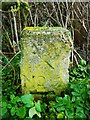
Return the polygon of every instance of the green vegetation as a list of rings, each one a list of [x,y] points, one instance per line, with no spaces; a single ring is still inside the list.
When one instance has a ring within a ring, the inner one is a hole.
[[[62,92],[60,96],[56,96],[55,100],[51,101],[52,100],[46,100],[44,97],[43,100],[38,100],[34,99],[33,95],[31,94],[22,95],[21,92],[20,82],[19,73],[19,65],[20,55],[17,55],[12,61],[10,65],[6,67],[2,72],[2,91],[3,95],[2,100],[2,114],[3,120],[9,119],[12,120],[12,119],[15,120],[35,120],[39,119],[41,120],[48,119],[52,120],[70,118],[76,118],[74,119],[81,118],[90,119],[89,113],[90,109],[90,102],[89,104],[90,98],[90,65],[86,65],[86,62],[83,60],[82,59],[79,65],[75,65],[74,67],[70,69],[70,82],[66,91]],[[7,64],[7,63],[6,59],[2,56],[3,62],[3,64]],[[7,56],[8,60],[12,58],[12,56]],[[13,67],[15,68],[16,73],[13,72]],[[10,66],[13,65],[13,66],[14,67]]]

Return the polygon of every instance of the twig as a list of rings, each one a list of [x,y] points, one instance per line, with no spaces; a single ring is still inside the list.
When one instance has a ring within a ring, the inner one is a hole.
[[[11,27],[12,39],[13,41],[14,39],[14,34],[12,21],[11,13],[9,13],[10,23]]]
[[[20,11],[19,9],[18,13],[19,19],[19,29],[20,31],[18,32],[21,32],[22,28],[21,22]]]
[[[56,17],[57,20],[56,20],[58,23],[60,27],[61,25],[61,23],[60,23],[58,15],[55,7],[54,2],[52,4]]]
[[[74,52],[78,55],[81,60],[82,58],[78,52],[74,49]]]
[[[14,34],[12,21],[11,18],[12,20],[11,15],[11,13],[9,13],[10,22],[11,28],[12,41],[12,44],[13,44],[14,40]],[[14,53],[16,53],[16,51],[14,45],[13,45],[12,46]]]
[[[30,16],[32,24],[34,25],[34,21],[32,16],[31,9],[29,9]]]
[[[4,27],[3,25],[2,25],[5,32],[9,41],[11,47],[13,50],[13,45],[10,38],[8,33]]]
[[[20,51],[16,53],[15,56],[12,57],[10,61],[6,64],[2,70],[3,71],[11,62],[20,52],[21,54],[21,51]]]
[[[6,55],[9,54],[7,55],[12,54],[16,54],[13,52],[1,52],[5,55]]]
[[[0,51],[0,52],[11,66],[14,72],[14,81],[15,79],[15,72],[16,74],[15,69],[11,64],[12,63],[9,63],[9,61],[7,57],[3,54],[4,53]]]
[[[37,12],[38,8],[36,8],[34,20],[34,27],[37,26]]]
[[[54,11],[54,10],[53,8],[52,13],[49,13],[49,11],[47,7],[46,7],[44,3],[43,5],[46,9],[48,18],[51,18],[53,20],[60,26],[60,22],[59,24],[58,21],[53,17],[52,16],[52,15]]]
[[[74,56],[75,60],[77,65],[79,65],[78,61],[75,55]]]
[[[14,21],[14,26],[16,38],[17,46],[18,50],[20,50],[19,45],[18,34],[17,29],[16,20],[15,16],[16,16],[14,12],[12,11],[12,13]],[[13,7],[12,5],[11,8],[13,11]],[[15,9],[17,7],[15,6],[14,6]]]
[[[74,44],[74,29],[73,24],[73,20],[70,21],[71,25],[72,33],[72,38]],[[72,53],[71,51],[72,57],[72,64],[74,60],[73,59],[74,52],[73,54],[74,50],[73,52],[74,48],[74,45],[72,45]],[[72,9],[71,13],[72,17],[71,15],[71,19],[74,19],[74,14]],[[72,6],[73,8],[73,4],[72,2]]]
[[[57,1],[59,12],[60,10],[60,14],[61,18],[60,16],[61,19],[62,27],[64,27],[64,23],[62,14],[59,3]]]
[[[74,12],[76,15],[81,24],[82,24],[82,21],[79,17],[76,11],[74,9]]]

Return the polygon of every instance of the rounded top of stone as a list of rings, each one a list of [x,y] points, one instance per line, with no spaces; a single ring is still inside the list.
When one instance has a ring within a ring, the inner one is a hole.
[[[71,37],[71,33],[68,29],[61,27],[25,27],[22,31],[22,33],[25,32],[25,34],[29,34],[30,36],[30,32],[32,34],[40,35],[39,34],[47,35],[52,34],[57,38],[59,37],[60,38],[64,41],[62,42],[69,43],[72,47],[73,45],[72,38]]]
[[[28,30],[29,31],[34,31],[32,32],[37,31],[63,31],[61,32],[65,31],[69,32],[70,31],[65,28],[61,27],[26,27],[22,30],[24,31]]]

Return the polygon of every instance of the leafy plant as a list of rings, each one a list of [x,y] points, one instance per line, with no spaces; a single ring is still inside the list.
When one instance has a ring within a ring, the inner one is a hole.
[[[41,113],[43,110],[42,108],[44,104],[42,106],[42,102],[43,101],[39,100],[36,102],[35,103],[33,95],[29,94],[24,95],[20,96],[22,97],[16,96],[13,94],[11,95],[10,96],[10,100],[8,101],[6,101],[5,97],[3,97],[2,106],[2,112],[3,112],[2,116],[3,118],[7,117],[6,114],[7,116],[7,112],[8,114],[9,112],[8,117],[11,116],[11,117],[16,116],[18,118],[25,118],[25,117],[29,118],[33,118],[34,115],[38,115],[36,116],[41,117]]]
[[[82,60],[78,66],[76,65],[72,68],[69,70],[70,80],[67,90],[60,95],[62,96],[56,96],[56,99],[53,101],[48,101],[44,99],[44,102],[40,100],[35,101],[35,100],[32,94],[28,94],[22,95],[19,89],[19,92],[17,92],[18,90],[18,86],[20,86],[20,84],[18,84],[13,80],[14,78],[13,71],[11,68],[11,66],[9,66],[3,70],[2,75],[3,90],[2,91],[3,95],[2,100],[2,115],[3,119],[13,119],[18,120],[16,119],[30,120],[49,119],[53,120],[60,119],[72,118],[77,119],[77,118],[86,119],[90,119],[89,115],[90,107],[89,108],[90,104],[89,102],[90,100],[90,65],[86,65],[86,62]],[[16,71],[20,70],[19,69],[18,65],[20,65],[16,62],[19,62],[19,56],[17,56],[12,62],[11,64],[15,67]],[[15,80],[17,81],[17,77],[19,81],[19,79],[18,74],[16,74]],[[3,63],[7,65],[7,61],[4,59]]]
[[[83,61],[81,61],[79,66],[75,66],[71,71],[70,69],[70,82],[68,88],[68,93],[67,91],[65,95],[64,93],[64,97],[56,97],[56,101],[51,101],[49,102],[50,106],[50,112],[52,113],[54,112],[57,116],[58,120],[60,118],[86,118],[84,119],[90,118],[89,115],[90,106],[89,101],[89,97],[88,92],[89,92],[87,87],[89,83],[88,79],[89,80],[90,78],[88,77],[90,77],[87,71],[87,69],[86,62],[82,60]]]

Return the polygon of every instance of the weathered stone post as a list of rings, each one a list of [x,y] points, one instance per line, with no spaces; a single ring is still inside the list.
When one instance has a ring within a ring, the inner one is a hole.
[[[70,56],[72,45],[71,35],[69,31],[66,29],[59,27],[26,27],[23,31],[21,40],[22,48],[21,46],[22,50],[21,67],[20,65],[21,72],[20,77],[21,75],[22,87],[22,92],[25,93],[31,93],[37,96],[47,95],[48,96],[59,95],[61,91],[65,90],[66,87],[69,81],[69,76],[68,71],[70,59]]]

